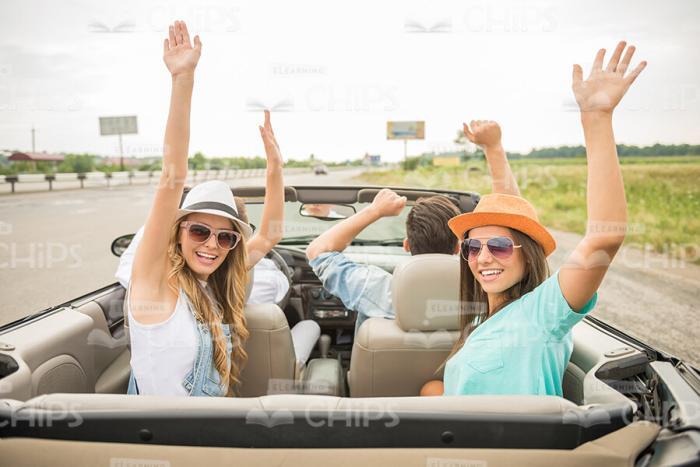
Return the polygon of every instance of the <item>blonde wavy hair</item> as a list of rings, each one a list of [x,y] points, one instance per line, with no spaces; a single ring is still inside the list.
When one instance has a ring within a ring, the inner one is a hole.
[[[229,251],[223,263],[209,276],[208,285],[216,303],[211,300],[198,281],[192,270],[188,267],[179,244],[180,224],[187,217],[183,217],[176,222],[171,229],[168,248],[169,265],[168,282],[175,293],[179,293],[176,287],[182,288],[193,306],[193,311],[196,319],[209,326],[212,338],[214,364],[222,382],[227,382],[227,396],[234,395],[240,382],[239,377],[248,357],[243,345],[249,336],[244,315],[246,288],[249,277],[246,267],[247,256],[244,241],[240,242],[233,250]],[[231,331],[232,351],[230,364],[227,358],[225,336],[221,328],[222,323],[229,324]],[[233,230],[240,231],[233,221]]]

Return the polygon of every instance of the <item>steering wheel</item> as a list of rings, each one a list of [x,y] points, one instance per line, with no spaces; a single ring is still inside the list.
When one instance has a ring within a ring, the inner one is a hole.
[[[281,310],[285,309],[288,303],[291,292],[292,284],[292,280],[294,273],[282,256],[273,248],[265,257],[272,260],[280,271],[284,274],[290,284],[287,291],[283,298],[277,303]]]

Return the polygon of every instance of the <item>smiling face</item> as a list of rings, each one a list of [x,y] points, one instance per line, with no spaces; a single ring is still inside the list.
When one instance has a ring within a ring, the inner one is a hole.
[[[198,279],[205,280],[224,263],[228,254],[234,254],[237,248],[241,247],[242,241],[232,250],[220,248],[216,239],[216,235],[211,235],[203,244],[192,240],[186,228],[181,228],[179,234],[178,241],[181,247],[182,255],[186,262],[188,267],[192,270]],[[178,222],[188,221],[204,224],[211,229],[219,229],[238,230],[232,221],[224,217],[211,214],[201,213],[192,213]]]
[[[477,257],[469,260],[468,264],[472,273],[485,292],[490,295],[497,295],[507,290],[522,280],[525,272],[525,264],[521,248],[514,248],[511,256],[503,259],[496,258],[490,251],[486,245],[488,239],[496,237],[506,237],[511,239],[517,247],[518,242],[509,228],[498,226],[481,226],[469,231],[468,238],[481,240],[482,246],[481,251]]]

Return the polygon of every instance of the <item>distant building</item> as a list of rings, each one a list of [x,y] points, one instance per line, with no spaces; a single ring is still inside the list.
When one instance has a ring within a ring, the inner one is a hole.
[[[45,152],[37,153],[27,152],[23,152],[15,151],[9,158],[10,161],[31,161],[35,162],[42,161],[61,162],[64,160],[64,156],[59,154],[50,154]]]
[[[8,159],[11,162],[30,162],[33,168],[36,169],[36,162],[50,162],[55,167],[64,160],[64,156],[59,154],[52,154],[44,152],[39,153],[14,151]]]
[[[450,153],[446,154],[442,154],[433,156],[432,161],[434,166],[456,166],[460,165],[461,161],[461,154],[457,153]]]
[[[375,155],[365,154],[364,158],[363,159],[363,165],[370,166],[379,166],[381,163],[381,155]]]

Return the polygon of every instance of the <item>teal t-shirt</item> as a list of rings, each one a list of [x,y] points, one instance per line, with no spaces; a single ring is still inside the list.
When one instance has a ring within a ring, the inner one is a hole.
[[[559,288],[558,271],[532,291],[500,310],[473,331],[463,346],[446,364],[444,376],[444,395],[496,394],[562,395],[562,379],[573,348],[572,327],[594,308],[597,298],[597,292],[580,312],[573,312]]]

